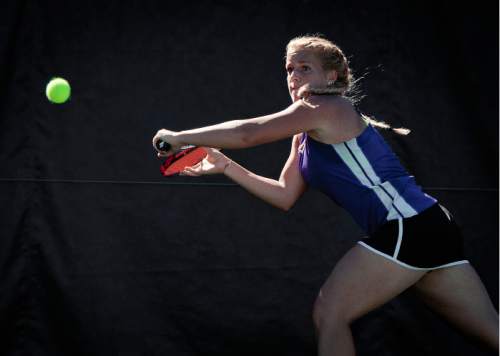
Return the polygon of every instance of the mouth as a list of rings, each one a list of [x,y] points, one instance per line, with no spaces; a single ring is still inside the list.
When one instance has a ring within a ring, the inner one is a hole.
[[[299,99],[298,93],[298,89],[294,89],[290,91],[290,95],[292,99],[293,102],[294,100],[294,102]]]

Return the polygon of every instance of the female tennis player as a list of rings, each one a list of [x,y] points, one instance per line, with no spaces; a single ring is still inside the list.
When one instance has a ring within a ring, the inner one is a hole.
[[[313,311],[313,319],[317,330],[319,355],[355,355],[350,325],[353,321],[387,302],[413,285],[425,303],[465,333],[498,351],[498,315],[479,276],[463,255],[461,234],[451,214],[432,197],[427,195],[403,167],[377,130],[379,126],[388,126],[359,113],[348,96],[353,80],[347,59],[338,46],[321,36],[302,36],[290,41],[286,49],[286,67],[288,88],[293,103],[283,111],[260,117],[230,121],[207,127],[177,132],[162,129],[153,137],[153,147],[161,139],[173,146],[169,152],[158,152],[159,157],[168,156],[185,144],[232,149],[244,148],[293,137],[289,156],[278,180],[257,176],[215,149],[210,149],[206,159],[194,166],[187,168],[181,173],[190,177],[211,174],[224,174],[254,195],[283,210],[290,209],[308,186],[319,189],[348,211],[369,236],[358,243],[341,258],[319,292]]]

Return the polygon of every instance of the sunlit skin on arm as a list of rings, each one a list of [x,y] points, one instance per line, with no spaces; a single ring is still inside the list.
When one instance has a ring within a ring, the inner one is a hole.
[[[242,120],[235,120],[207,127],[184,131],[179,132],[175,134],[175,143],[181,145],[190,144],[201,146],[215,147],[233,149],[250,147],[283,139],[299,133],[317,129],[322,127],[328,118],[328,112],[329,108],[325,105],[311,105],[301,100],[294,103],[287,108],[279,112],[264,116]]]
[[[288,88],[293,104],[281,111],[269,115],[241,120],[234,120],[206,127],[177,132],[161,129],[153,139],[153,146],[160,139],[172,144],[172,151],[167,153],[159,152],[159,156],[167,156],[183,145],[190,144],[194,145],[232,149],[249,147],[283,139],[299,133],[314,130],[323,130],[328,127],[327,121],[335,117],[334,106],[329,101],[322,98],[310,98],[306,101],[299,98],[298,93],[302,86],[325,87],[330,80],[334,80],[337,76],[335,71],[324,71],[320,62],[313,53],[307,51],[290,53],[285,64]]]
[[[299,156],[298,151],[300,134],[293,137],[290,154],[284,166],[280,175],[279,180],[275,180],[257,175],[247,170],[243,167],[233,162],[227,168],[224,172],[225,175],[236,182],[246,190],[270,204],[282,210],[287,211],[291,208],[306,189],[306,184],[301,175],[299,168]]]

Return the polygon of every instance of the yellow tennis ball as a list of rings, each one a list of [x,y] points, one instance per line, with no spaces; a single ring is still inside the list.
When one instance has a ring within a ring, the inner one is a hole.
[[[46,95],[49,101],[53,103],[60,104],[66,102],[70,96],[71,92],[71,88],[69,84],[65,79],[57,77],[50,80],[46,87]]]

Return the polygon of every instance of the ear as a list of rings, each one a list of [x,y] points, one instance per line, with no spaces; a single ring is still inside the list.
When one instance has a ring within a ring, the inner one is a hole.
[[[330,81],[336,81],[338,77],[338,73],[334,70],[332,70],[327,72],[327,80]]]

